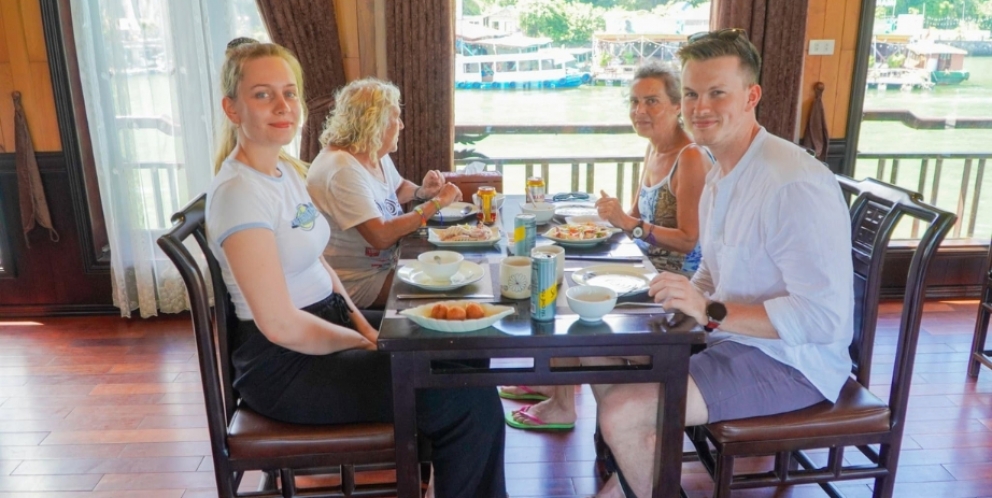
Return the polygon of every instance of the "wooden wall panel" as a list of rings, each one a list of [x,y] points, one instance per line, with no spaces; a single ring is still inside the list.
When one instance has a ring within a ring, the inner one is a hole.
[[[13,107],[10,101],[11,91],[20,91],[36,151],[57,151],[61,149],[61,142],[47,61],[46,48],[38,0],[3,0],[0,4],[0,47],[0,102],[0,144],[8,153],[14,150]]]
[[[802,124],[806,122],[814,93],[813,86],[818,81],[825,83],[824,101],[825,113],[831,138],[837,139],[845,137],[847,112],[851,90],[851,79],[854,67],[854,61],[861,4],[861,0],[809,0],[807,23],[806,48],[812,39],[835,39],[835,50],[832,56],[806,56],[803,78],[803,113]]]

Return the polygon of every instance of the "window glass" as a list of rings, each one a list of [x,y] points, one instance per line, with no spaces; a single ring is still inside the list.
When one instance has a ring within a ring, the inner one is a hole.
[[[948,238],[973,239],[987,244],[992,234],[992,173],[986,170],[992,163],[992,143],[989,139],[992,126],[992,46],[988,42],[992,25],[978,2],[968,0],[956,2],[879,2],[876,12],[864,104],[864,115],[858,140],[858,159],[853,172],[856,178],[871,177],[922,193],[926,201],[958,214],[958,221]],[[908,222],[898,227],[895,237],[911,239],[919,236],[918,229]]]
[[[710,2],[696,0],[465,0],[456,2],[455,64],[483,63],[482,78],[455,80],[456,168],[474,159],[481,159],[493,169],[498,163],[504,174],[504,192],[522,194],[526,175],[546,176],[548,192],[586,191],[597,193],[602,189],[628,203],[636,184],[647,141],[633,133],[624,94],[637,66],[647,60],[675,61],[675,52],[688,35],[709,29]],[[492,64],[496,74],[486,74],[486,61]],[[506,62],[507,55],[514,55],[514,63]]]

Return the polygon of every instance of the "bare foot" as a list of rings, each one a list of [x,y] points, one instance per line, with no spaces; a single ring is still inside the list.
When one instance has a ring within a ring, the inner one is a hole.
[[[527,411],[529,415],[542,421],[547,424],[574,424],[577,418],[574,397],[553,396],[548,399],[530,406]],[[528,418],[518,413],[514,413],[514,419],[522,424],[533,424],[532,418]]]
[[[626,498],[619,481],[617,474],[615,472],[595,496],[595,498]]]

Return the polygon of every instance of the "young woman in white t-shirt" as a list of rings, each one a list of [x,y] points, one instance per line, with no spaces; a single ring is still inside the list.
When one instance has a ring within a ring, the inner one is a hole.
[[[231,332],[231,357],[235,386],[243,404],[270,418],[299,424],[328,424],[393,421],[390,357],[376,350],[377,328],[353,304],[339,277],[321,256],[331,229],[315,209],[304,184],[305,164],[286,155],[281,148],[293,141],[304,113],[301,68],[295,57],[278,45],[239,39],[230,43],[222,72],[223,108],[227,119],[216,161],[217,173],[207,193],[206,224],[209,243],[220,264],[239,319]],[[504,436],[500,402],[493,388],[418,391],[416,418],[421,433],[431,440],[437,480],[435,487],[438,496],[481,497],[506,497],[503,464]]]
[[[308,190],[316,205],[332,227],[332,236],[324,252],[325,258],[337,271],[356,304],[361,308],[381,309],[385,305],[391,285],[397,258],[396,245],[400,238],[415,231],[440,209],[461,199],[460,189],[444,181],[439,171],[427,172],[420,187],[399,175],[388,154],[397,150],[398,133],[403,129],[398,88],[390,83],[371,78],[351,82],[336,93],[334,109],[328,117],[320,141],[324,147],[312,163],[307,179]],[[404,213],[400,205],[412,201],[423,202],[409,213]]]

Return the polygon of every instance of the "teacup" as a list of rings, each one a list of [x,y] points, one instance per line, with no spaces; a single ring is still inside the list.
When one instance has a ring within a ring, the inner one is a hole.
[[[502,295],[510,299],[520,299],[529,298],[531,294],[531,258],[524,256],[515,256],[505,258],[500,264],[500,290]]]

